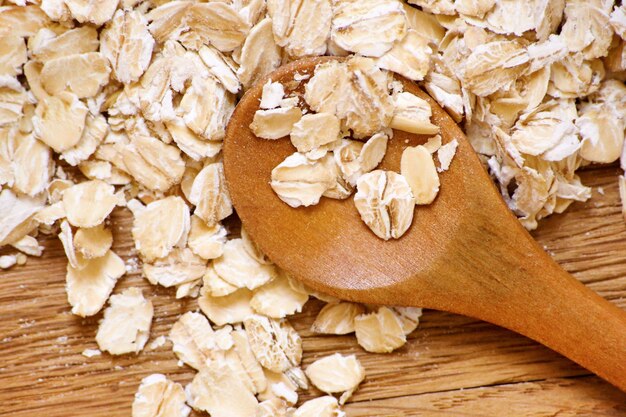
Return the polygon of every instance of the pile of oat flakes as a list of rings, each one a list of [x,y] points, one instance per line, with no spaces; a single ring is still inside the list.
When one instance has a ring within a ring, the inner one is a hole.
[[[0,258],[1,269],[26,262],[28,256],[41,256],[38,234],[58,234],[67,255],[67,295],[73,313],[83,317],[98,314],[108,301],[96,338],[100,349],[116,354],[141,351],[148,339],[153,313],[152,305],[136,287],[111,296],[116,283],[126,272],[127,264],[111,250],[112,234],[106,219],[116,207],[126,207],[134,214],[133,238],[142,261],[142,273],[152,284],[176,288],[176,297],[196,297],[201,312],[184,313],[169,332],[175,354],[199,373],[186,388],[158,374],[143,379],[133,405],[133,416],[187,416],[191,407],[219,416],[341,416],[340,407],[364,378],[364,371],[354,356],[330,355],[301,370],[302,341],[285,317],[300,311],[311,294],[328,302],[312,326],[317,333],[344,334],[355,332],[360,345],[369,352],[389,352],[403,345],[419,322],[420,309],[363,306],[327,298],[299,285],[264,257],[243,231],[240,238],[227,239],[227,230],[219,223],[233,212],[224,181],[220,152],[226,124],[241,93],[280,65],[307,55],[359,55],[363,65],[392,71],[419,82],[459,122],[499,187],[506,201],[527,228],[535,229],[538,220],[589,198],[592,190],[581,183],[575,171],[585,164],[615,162],[622,154],[626,116],[626,6],[605,0],[409,0],[410,5],[398,0],[235,0],[206,2],[146,0],[0,0],[0,244],[17,250]],[[298,389],[311,383],[329,395],[296,406]],[[620,190],[626,200],[626,178],[620,177]],[[358,113],[369,103],[353,102]]]

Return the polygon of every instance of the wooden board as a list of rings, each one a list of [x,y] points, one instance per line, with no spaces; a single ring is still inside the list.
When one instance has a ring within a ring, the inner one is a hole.
[[[345,409],[349,416],[517,416],[626,416],[626,395],[560,356],[525,338],[491,325],[463,317],[434,311],[426,311],[421,324],[404,347],[389,355],[367,354],[358,347],[353,336],[327,337],[312,334],[308,329],[323,303],[312,300],[292,322],[304,339],[304,367],[320,356],[336,352],[356,353],[366,369],[367,378]],[[179,366],[169,344],[140,355],[85,357],[80,354],[85,348],[97,348],[94,338],[100,315],[85,320],[72,315],[64,293],[65,259],[58,239],[50,237],[41,240],[46,249],[41,259],[29,259],[27,265],[0,272],[0,416],[27,417],[43,415],[47,417],[98,416],[114,417],[129,416],[133,396],[141,378],[155,372],[161,372],[182,383],[188,382],[194,373],[188,368]],[[594,187],[593,199],[583,204],[575,204],[564,214],[545,220],[534,234],[549,253],[569,271],[603,296],[626,310],[626,226],[622,218],[617,185],[618,168],[587,169],[583,174],[583,182]],[[151,286],[135,272],[120,280],[114,292],[130,286],[140,286],[156,305],[151,340],[168,332],[171,325],[181,313],[197,308],[195,300],[174,300],[173,291]],[[134,251],[130,235],[131,220],[126,212],[114,213],[115,251],[123,257],[133,256]],[[300,394],[302,401],[320,393],[312,391]],[[604,194],[599,193],[595,187],[602,187]]]

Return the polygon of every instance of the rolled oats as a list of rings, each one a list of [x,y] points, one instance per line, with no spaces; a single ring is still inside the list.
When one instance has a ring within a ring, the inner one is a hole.
[[[161,374],[153,374],[143,378],[134,399],[132,406],[132,417],[187,417],[191,410],[185,403],[186,398],[184,390],[181,385],[170,380]]]
[[[357,182],[357,192],[354,198],[355,205],[362,219],[366,224],[379,238],[387,240],[391,238],[398,239],[407,231],[412,222],[414,209],[415,201],[408,183],[402,175],[389,171],[375,170],[360,177]]]
[[[284,372],[299,365],[302,357],[302,343],[300,337],[287,320],[283,319],[279,320],[273,319],[259,315],[253,315],[244,320],[244,327],[248,337],[252,351],[260,364],[265,368],[271,371],[279,373]]]
[[[282,50],[276,43],[272,30],[272,20],[269,18],[265,18],[255,25],[251,30],[242,47],[240,61],[240,66],[237,71],[237,75],[244,88],[249,88],[255,83],[281,65],[282,57]]]
[[[79,262],[79,269],[67,264],[66,289],[69,303],[72,307],[72,313],[82,317],[91,316],[97,314],[106,302],[118,279],[126,272],[125,265],[122,259],[109,249],[105,255],[99,258],[89,259],[84,259]]]
[[[128,288],[121,293],[110,297],[109,306],[105,310],[96,335],[96,341],[100,349],[115,355],[130,353],[138,353],[144,348],[149,336],[153,313],[152,301],[144,299],[142,292],[139,288]]]
[[[247,288],[252,290],[265,284],[275,278],[276,274],[276,270],[274,266],[270,264],[261,264],[249,254],[246,250],[242,239],[232,239],[226,242],[222,256],[213,261],[213,267],[219,278],[238,288]]]
[[[309,365],[305,372],[313,384],[322,391],[328,393],[343,393],[341,404],[354,392],[365,377],[364,370],[355,355],[350,355],[346,356],[336,353],[335,354],[319,359]]]
[[[315,333],[343,335],[351,333],[355,331],[354,320],[358,315],[362,314],[365,310],[362,305],[348,302],[341,302],[337,303],[330,303],[324,306],[320,311],[310,329]]]
[[[214,323],[218,326],[222,326],[226,324],[234,324],[241,323],[250,316],[255,314],[250,304],[253,295],[251,291],[245,288],[237,289],[232,293],[220,296],[213,296],[211,293],[204,291],[198,299],[198,304],[203,313]]]
[[[88,228],[97,226],[102,223],[111,212],[116,205],[118,201],[114,194],[114,187],[102,181],[97,180],[93,180],[74,185],[64,190],[62,200],[66,216],[70,224],[76,227]]]
[[[250,306],[259,314],[278,319],[286,317],[302,311],[303,306],[307,302],[309,297],[308,293],[295,288],[290,283],[291,279],[285,271],[280,271],[272,281],[256,289],[250,301]]]
[[[113,241],[113,237],[110,229],[106,228],[103,223],[96,226],[88,228],[79,228],[76,232],[73,239],[73,244],[76,250],[86,259],[91,259],[104,256],[111,247]]]
[[[345,413],[340,410],[337,399],[331,396],[323,396],[305,402],[293,413],[293,417],[345,417]]]
[[[290,134],[294,126],[302,117],[302,111],[296,107],[288,107],[284,108],[280,107],[275,109],[261,110],[256,111],[250,128],[254,134],[258,137],[266,139],[278,139]]]
[[[430,152],[423,146],[407,147],[403,152],[401,160],[401,173],[405,178],[411,189],[416,204],[429,204],[433,202],[439,190],[440,183],[436,168]]]
[[[380,307],[377,312],[368,314],[363,314],[356,317],[354,321],[355,331],[359,345],[369,352],[382,353],[390,352],[402,346],[406,343],[406,337],[402,322],[398,316],[390,309],[386,307]]]

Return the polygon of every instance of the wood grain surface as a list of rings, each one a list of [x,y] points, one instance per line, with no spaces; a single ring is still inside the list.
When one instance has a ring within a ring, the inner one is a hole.
[[[360,349],[352,336],[321,336],[310,333],[309,328],[322,303],[311,300],[302,313],[291,320],[304,339],[304,367],[320,356],[335,352],[356,353],[366,369],[367,378],[346,407],[349,416],[528,416],[537,417],[560,416],[626,416],[626,395],[555,353],[523,337],[476,320],[436,311],[425,311],[422,322],[404,347],[389,355],[367,354]],[[97,348],[94,338],[100,316],[84,319],[71,315],[64,290],[66,260],[57,237],[41,238],[46,249],[41,259],[29,259],[27,265],[0,272],[0,415],[20,417],[129,416],[133,396],[141,378],[155,372],[161,372],[182,383],[190,382],[193,372],[188,367],[179,367],[169,344],[137,355],[85,357],[80,354],[85,348]],[[622,218],[617,185],[618,168],[587,169],[582,175],[584,183],[594,187],[593,198],[586,203],[573,205],[566,213],[543,221],[534,236],[562,266],[604,297],[626,310],[626,226]],[[196,300],[175,300],[173,291],[151,286],[135,272],[119,280],[115,293],[129,286],[140,286],[156,307],[151,339],[166,334],[180,313],[197,308]],[[134,256],[128,213],[118,210],[112,218],[115,229],[115,251],[125,258]],[[320,393],[312,391],[300,394],[302,401]]]

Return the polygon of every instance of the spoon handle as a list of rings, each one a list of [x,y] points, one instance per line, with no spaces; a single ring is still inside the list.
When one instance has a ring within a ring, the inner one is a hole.
[[[626,392],[626,312],[589,289],[570,274],[565,271],[544,252],[539,249],[535,256],[531,256],[535,262],[529,261],[508,272],[513,279],[509,280],[505,271],[496,269],[493,273],[504,274],[497,278],[499,290],[492,294],[491,303],[486,308],[476,311],[472,315],[522,334],[558,352],[601,377],[622,390]]]

